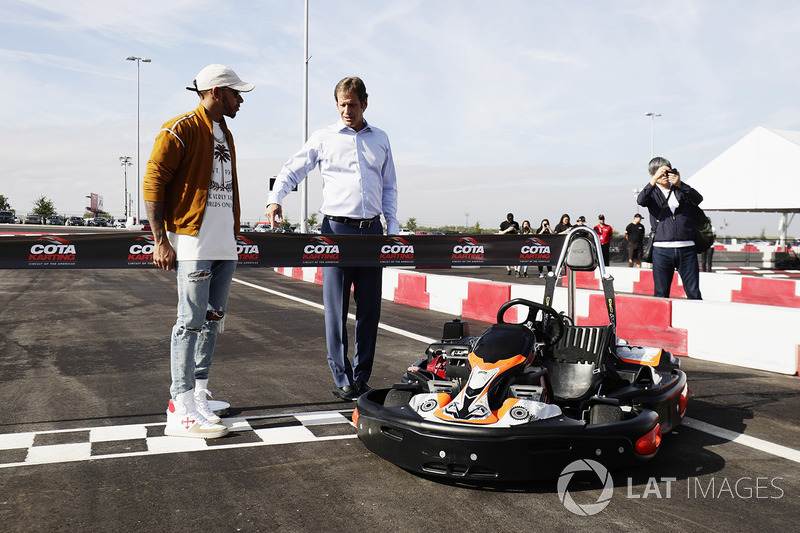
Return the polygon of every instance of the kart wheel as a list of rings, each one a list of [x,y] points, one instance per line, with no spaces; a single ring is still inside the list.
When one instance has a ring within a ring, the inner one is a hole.
[[[387,394],[384,403],[384,407],[398,407],[407,405],[413,395],[412,391],[405,390],[391,389]]]

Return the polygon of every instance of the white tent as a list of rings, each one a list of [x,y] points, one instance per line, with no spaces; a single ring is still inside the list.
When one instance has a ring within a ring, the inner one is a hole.
[[[781,224],[781,239],[785,240],[788,213],[800,212],[800,132],[768,129],[763,127],[757,127],[687,180],[690,185],[698,190],[704,197],[701,207],[707,211],[772,212],[783,213]]]

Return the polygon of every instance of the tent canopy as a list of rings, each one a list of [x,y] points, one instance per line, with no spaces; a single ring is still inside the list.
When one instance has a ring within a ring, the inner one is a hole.
[[[757,127],[695,174],[685,180],[705,197],[700,207],[708,211],[776,212],[800,212],[800,132],[768,129],[763,127]]]

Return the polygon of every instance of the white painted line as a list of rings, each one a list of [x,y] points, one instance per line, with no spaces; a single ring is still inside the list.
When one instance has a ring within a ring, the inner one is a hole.
[[[231,431],[235,432],[239,432],[248,431],[252,429],[246,418],[242,417],[233,417],[231,418],[222,418],[220,423],[225,426]]]
[[[32,447],[29,448],[25,462],[30,464],[56,463],[88,460],[91,455],[91,443],[86,442],[84,443],[78,443],[55,445]]]
[[[300,298],[284,293],[279,292],[265,287],[248,282],[233,277],[232,281],[258,290],[294,301],[320,310],[324,310],[324,306],[311,301]]]
[[[232,281],[252,288],[266,292],[270,294],[288,299],[292,301],[306,305],[320,310],[324,310],[324,306],[320,304],[271,289],[258,285],[235,278]],[[391,326],[381,322],[379,328],[429,345],[437,340],[430,338]],[[355,315],[351,313],[347,315],[350,320],[355,320]]]
[[[258,429],[254,430],[257,436],[265,443],[273,445],[276,444],[287,444],[305,442],[314,442],[316,438],[313,433],[304,426],[291,426],[289,427]]]
[[[346,418],[342,413],[333,411],[335,412],[320,412],[305,414],[296,414],[295,418],[301,422],[303,426],[308,426],[328,424],[350,423],[350,419]]]
[[[698,420],[686,417],[683,421],[683,425],[723,439],[741,444],[766,453],[798,463],[800,463],[800,451],[757,438],[721,428]]]
[[[160,436],[156,437],[151,437],[146,439],[148,451],[153,454],[168,453],[174,453],[196,451],[206,450],[207,446],[205,440],[201,438],[192,438],[173,436]]]
[[[0,450],[5,450],[23,448],[28,448],[33,444],[36,433],[29,432],[27,433],[21,433],[0,435]]]
[[[92,428],[90,431],[90,442],[103,442],[127,440],[146,438],[147,434],[147,429],[145,425],[142,424],[138,425],[117,426]]]

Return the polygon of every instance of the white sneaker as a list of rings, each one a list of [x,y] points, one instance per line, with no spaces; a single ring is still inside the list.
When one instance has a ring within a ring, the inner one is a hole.
[[[167,422],[164,433],[167,436],[202,438],[206,439],[222,437],[228,434],[228,429],[223,425],[212,423],[196,410],[194,399],[194,391],[190,390],[177,396],[174,400],[170,400],[167,412]]]
[[[197,379],[194,391],[194,401],[197,411],[210,422],[214,424],[218,424],[221,422],[221,418],[213,412],[208,403],[208,398],[213,398],[211,392],[207,389],[208,379],[201,380]]]

